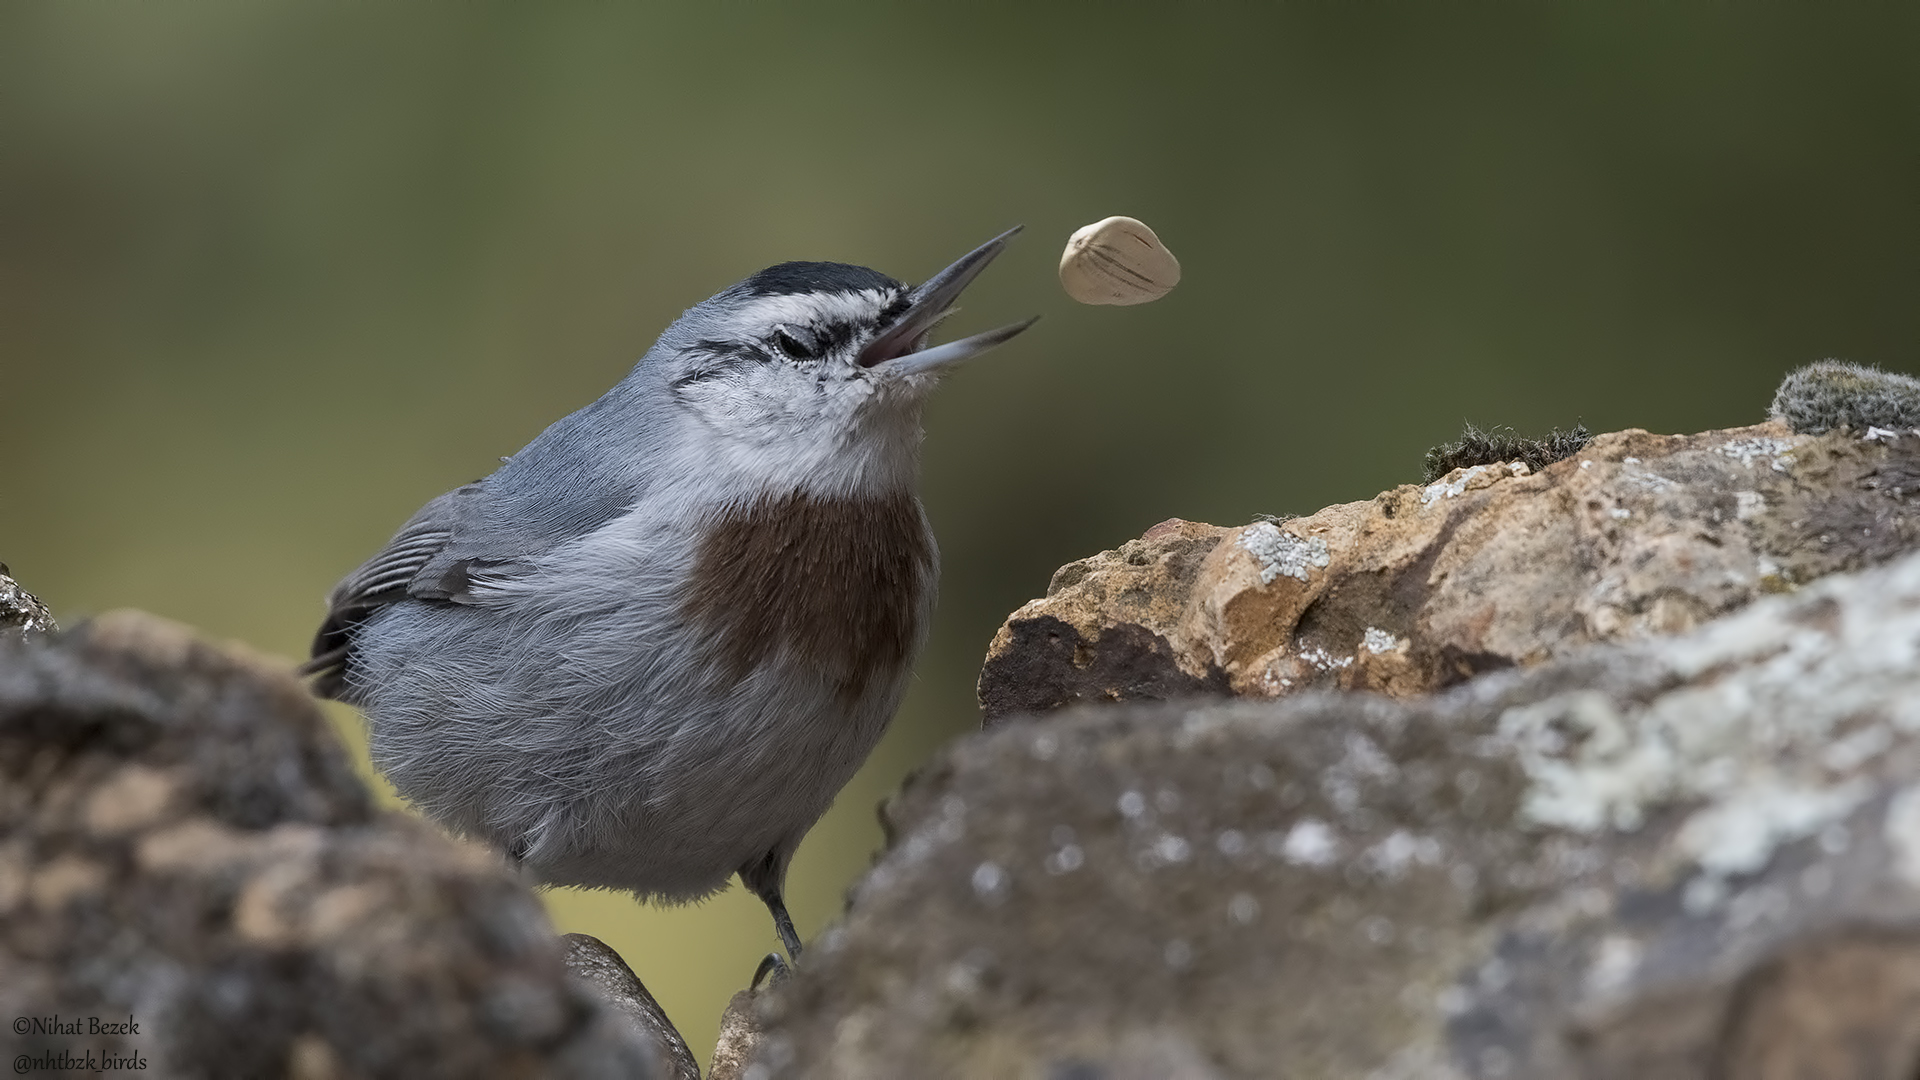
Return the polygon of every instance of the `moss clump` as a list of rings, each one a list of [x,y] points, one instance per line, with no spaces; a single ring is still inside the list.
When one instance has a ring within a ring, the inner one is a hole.
[[[1813,363],[1789,373],[1779,386],[1769,412],[1773,418],[1786,421],[1795,433],[1819,434],[1836,429],[1862,430],[1872,427],[1904,431],[1920,428],[1920,379],[1867,366],[1830,359]]]
[[[1582,424],[1566,431],[1556,428],[1542,438],[1524,438],[1516,436],[1511,429],[1479,430],[1469,423],[1458,441],[1433,447],[1426,452],[1424,483],[1433,483],[1455,469],[1520,460],[1534,472],[1576,453],[1590,442],[1592,435]]]

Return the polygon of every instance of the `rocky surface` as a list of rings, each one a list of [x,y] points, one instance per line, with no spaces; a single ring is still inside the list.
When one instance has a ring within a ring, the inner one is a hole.
[[[736,993],[724,1012],[707,1080],[768,1080],[777,1073],[773,1062],[760,1062],[756,1071],[754,1059],[758,1047],[762,1021],[759,1008],[765,991],[753,987]]]
[[[615,1011],[633,1024],[643,1040],[661,1049],[661,1075],[676,1080],[701,1080],[700,1069],[691,1051],[658,1002],[617,952],[598,938],[582,933],[563,934],[566,968],[590,986]]]
[[[887,808],[888,848],[793,979],[765,998],[757,1061],[783,1077],[1912,1077],[1920,1051],[1920,555],[1760,601],[1700,629],[1688,625],[1764,590],[1876,555],[1905,525],[1897,501],[1866,517],[1866,534],[1824,540],[1834,509],[1889,497],[1862,486],[1906,459],[1858,439],[1791,440],[1765,429],[1683,439],[1616,434],[1554,475],[1465,482],[1426,501],[1417,489],[1287,525],[1299,542],[1326,541],[1327,569],[1310,554],[1288,563],[1179,524],[1066,577],[1054,595],[1097,587],[1151,617],[1164,589],[1129,595],[1111,576],[1181,561],[1213,564],[1198,581],[1249,580],[1274,563],[1283,598],[1241,585],[1263,616],[1324,601],[1339,567],[1377,566],[1377,581],[1422,584],[1419,623],[1390,627],[1397,636],[1430,635],[1400,669],[1430,685],[1442,640],[1537,663],[1422,699],[1311,692],[1280,701],[1157,703],[1071,710],[967,739],[921,772]],[[1506,499],[1502,531],[1526,538],[1502,559],[1463,507]],[[1593,561],[1559,590],[1528,560],[1559,546]],[[1672,627],[1678,637],[1599,646],[1556,660],[1552,629],[1592,641]],[[1501,574],[1529,581],[1558,606],[1536,613],[1505,608]],[[1237,626],[1219,591],[1194,590],[1182,615]],[[1475,621],[1445,595],[1478,580],[1495,615]],[[1632,526],[1675,505],[1693,506],[1687,532]],[[1411,517],[1428,543],[1381,535]],[[1230,650],[1220,666],[1241,680],[1249,671]],[[1702,476],[1739,481],[1713,494]]]
[[[1044,597],[1015,611],[995,638],[979,682],[987,722],[1079,702],[1163,699],[1209,691],[1268,698],[1311,689],[1365,689],[1405,698],[1454,685],[1483,672],[1567,656],[1593,644],[1681,633],[1769,594],[1892,558],[1920,540],[1920,437],[1872,429],[1799,436],[1778,422],[1685,437],[1631,430],[1598,436],[1577,454],[1534,473],[1521,463],[1461,469],[1426,487],[1408,485],[1306,517],[1228,528],[1171,520],[1119,548],[1061,568]]]
[[[155,1075],[289,1075],[298,1077],[663,1076],[658,1049],[567,973],[560,946],[537,899],[491,853],[454,843],[407,817],[376,811],[311,698],[282,666],[205,643],[172,624],[134,613],[103,617],[58,638],[0,641],[0,1011],[9,1021],[4,1043],[17,1068],[92,1056]]]
[[[6,564],[0,562],[0,636],[21,638],[27,635],[50,633],[57,629],[51,613],[37,597],[20,586],[13,578]]]

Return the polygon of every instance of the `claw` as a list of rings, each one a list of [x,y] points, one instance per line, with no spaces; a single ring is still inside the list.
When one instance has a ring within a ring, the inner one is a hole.
[[[759,964],[750,984],[750,989],[758,991],[764,983],[769,986],[780,985],[792,977],[792,970],[785,958],[778,951],[767,955]]]

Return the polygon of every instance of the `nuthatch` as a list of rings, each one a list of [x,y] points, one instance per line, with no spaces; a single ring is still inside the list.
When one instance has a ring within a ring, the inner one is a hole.
[[[627,890],[643,899],[683,903],[719,892],[733,873],[767,905],[790,956],[802,947],[782,899],[785,873],[797,845],[869,754],[896,711],[926,633],[938,575],[935,543],[916,493],[923,402],[944,371],[1017,335],[1034,320],[931,347],[929,334],[1018,229],[990,241],[914,289],[867,267],[796,261],[767,268],[684,313],[609,393],[551,426],[489,476],[430,500],[382,550],[334,588],[308,664],[317,693],[359,706],[369,719],[372,760],[406,799],[454,831],[495,844],[546,883]]]

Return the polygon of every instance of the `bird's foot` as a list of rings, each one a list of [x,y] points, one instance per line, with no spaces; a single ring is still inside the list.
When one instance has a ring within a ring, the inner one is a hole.
[[[787,960],[778,952],[768,954],[759,964],[750,984],[750,989],[757,991],[762,988],[763,983],[769,987],[780,985],[792,977],[792,969]]]

